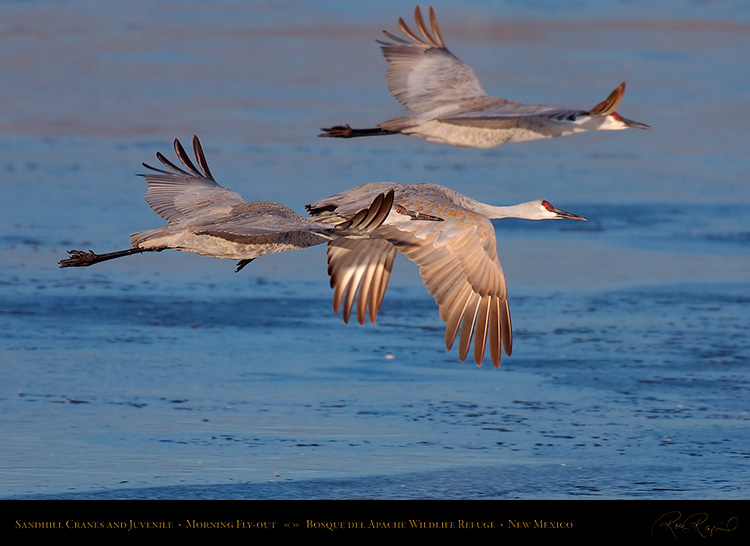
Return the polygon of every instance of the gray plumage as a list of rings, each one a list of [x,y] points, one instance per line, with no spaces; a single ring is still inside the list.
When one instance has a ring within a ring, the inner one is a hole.
[[[239,260],[238,270],[254,259],[267,254],[304,248],[325,243],[339,237],[353,237],[362,236],[383,223],[391,209],[392,194],[376,194],[368,206],[356,211],[336,225],[327,225],[302,216],[280,203],[265,201],[247,202],[237,193],[221,186],[213,179],[198,138],[193,136],[193,148],[198,167],[193,162],[178,140],[174,140],[174,149],[183,167],[176,166],[159,152],[156,156],[168,170],[143,165],[153,172],[142,175],[147,183],[146,201],[153,210],[169,223],[165,226],[131,234],[131,249],[99,255],[94,253],[75,250],[69,251],[70,257],[59,262],[60,267],[85,266],[120,257],[144,252],[170,249],[217,258]]]
[[[389,66],[386,79],[389,93],[409,111],[409,115],[382,123],[375,128],[353,129],[347,124],[325,128],[320,136],[340,138],[396,134],[406,134],[445,144],[478,148],[488,148],[511,142],[516,142],[563,136],[591,130],[614,130],[632,128],[648,129],[647,125],[624,118],[615,112],[624,94],[625,83],[620,84],[606,99],[590,109],[574,109],[555,106],[531,105],[488,95],[481,85],[472,68],[462,62],[448,50],[442,37],[433,8],[429,9],[430,29],[425,23],[418,5],[415,9],[415,21],[419,34],[413,31],[399,18],[399,27],[409,40],[384,32],[389,41],[378,41]]]
[[[505,279],[497,253],[495,232],[490,218],[518,218],[536,220],[567,218],[581,221],[585,218],[555,208],[548,201],[540,200],[504,207],[484,204],[442,186],[431,184],[400,185],[388,182],[377,182],[363,185],[317,201],[306,206],[309,213],[323,223],[336,224],[381,192],[394,191],[393,212],[383,224],[362,239],[337,239],[328,243],[329,273],[334,294],[333,308],[336,313],[343,306],[343,318],[346,323],[354,311],[359,323],[364,323],[367,317],[374,323],[385,293],[397,250],[419,265],[423,281],[438,305],[440,317],[446,322],[445,343],[449,351],[457,338],[459,358],[464,362],[473,344],[474,361],[481,365],[488,345],[493,365],[499,366],[503,349],[510,356],[512,345],[512,331]]]

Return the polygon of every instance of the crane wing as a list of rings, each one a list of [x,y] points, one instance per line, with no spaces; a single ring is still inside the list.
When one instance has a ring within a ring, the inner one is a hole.
[[[291,237],[296,233],[325,234],[330,235],[333,231],[333,227],[323,225],[308,218],[303,217],[282,204],[273,202],[244,202],[237,205],[232,206],[227,214],[218,219],[211,216],[207,218],[205,222],[194,221],[190,224],[197,234],[206,234],[221,237],[235,242],[250,244],[270,237],[275,241]],[[318,242],[323,242],[327,239],[318,239]]]
[[[508,128],[524,124],[533,123],[533,118],[563,122],[574,121],[580,117],[587,116],[605,116],[611,114],[620,103],[623,97],[625,86],[624,81],[603,101],[590,110],[575,109],[556,106],[528,105],[506,99],[490,98],[478,102],[476,106],[464,104],[463,109],[459,115],[452,116],[448,114],[438,118],[440,122],[457,125],[491,129],[496,128]]]
[[[199,168],[195,166],[179,140],[175,139],[174,144],[175,151],[184,168],[178,167],[160,153],[155,154],[159,160],[168,170],[153,167],[144,163],[143,166],[154,172],[141,175],[146,179],[148,189],[145,200],[153,210],[171,224],[185,216],[205,208],[237,205],[246,202],[241,195],[225,188],[216,183],[209,169],[198,136],[193,136],[193,149]]]
[[[512,329],[505,280],[497,255],[494,228],[488,219],[465,210],[464,215],[472,217],[468,223],[465,219],[445,217],[445,221],[440,223],[408,222],[393,226],[384,226],[379,232],[412,261],[419,265],[423,281],[438,305],[441,318],[446,322],[445,341],[449,351],[458,337],[459,359],[465,360],[473,342],[474,361],[481,365],[488,340],[492,364],[499,367],[502,348],[510,356],[512,347]]]
[[[368,312],[371,323],[376,323],[377,313],[381,304],[389,281],[393,263],[397,250],[387,239],[373,239],[337,239],[329,242],[327,251],[328,259],[328,269],[331,287],[334,291],[333,310],[337,314],[343,302],[343,318],[346,324],[349,320],[357,298],[356,315],[359,323],[364,325]]]
[[[251,244],[262,241],[281,242],[296,245],[300,248],[322,243],[335,237],[362,237],[379,228],[389,215],[393,202],[394,190],[374,196],[368,206],[357,211],[347,220],[332,224],[326,224],[316,219],[302,217],[291,209],[279,203],[266,201],[246,202],[232,206],[218,218],[213,214],[191,220],[190,227],[198,234],[206,234],[216,236],[239,243]]]
[[[500,365],[502,349],[510,356],[512,347],[512,328],[504,276],[496,253],[494,229],[490,221],[467,211],[475,225],[452,219],[441,222],[412,220],[395,225],[383,225],[376,234],[384,239],[337,240],[330,242],[328,248],[329,272],[334,293],[333,309],[337,313],[343,302],[343,318],[347,323],[356,302],[357,321],[364,324],[368,307],[370,320],[374,322],[385,292],[397,249],[418,265],[423,281],[438,305],[441,318],[446,322],[445,343],[449,351],[458,337],[459,358],[464,362],[473,344],[474,360],[478,365],[482,362],[489,342],[491,360],[496,367]]]
[[[447,49],[442,38],[433,8],[430,6],[430,21],[432,32],[427,29],[418,6],[415,10],[415,20],[422,37],[412,31],[403,20],[399,18],[399,25],[402,31],[411,41],[404,40],[384,30],[384,34],[393,42],[378,41],[384,56],[388,62],[387,85],[389,92],[407,109],[413,112],[421,113],[446,105],[453,105],[487,96],[472,68],[462,62]]]
[[[503,99],[503,104],[493,104],[472,110],[461,111],[460,115],[439,116],[438,122],[462,126],[490,129],[510,128],[534,123],[533,118],[542,118],[563,123],[576,120],[580,117],[589,115],[588,111],[574,109],[528,105],[517,103],[512,104]]]

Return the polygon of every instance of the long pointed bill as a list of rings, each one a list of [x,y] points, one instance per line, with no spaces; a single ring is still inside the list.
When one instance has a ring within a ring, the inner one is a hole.
[[[622,118],[620,115],[620,120],[629,128],[645,129],[647,130],[652,128],[649,125],[639,122],[627,119],[628,118]]]
[[[575,220],[582,221],[587,221],[587,218],[553,207],[552,209],[547,209],[554,213],[560,218]]]

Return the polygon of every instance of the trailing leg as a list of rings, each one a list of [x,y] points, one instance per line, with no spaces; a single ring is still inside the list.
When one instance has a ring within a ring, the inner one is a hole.
[[[146,249],[140,248],[130,248],[130,249],[99,255],[90,250],[86,252],[78,250],[72,250],[68,251],[70,257],[59,261],[59,268],[70,267],[81,267],[88,266],[105,261],[121,257],[140,253],[153,251],[157,252],[165,249],[163,248]]]
[[[321,129],[324,133],[319,134],[320,137],[345,138],[352,138],[366,136],[376,136],[383,135],[398,134],[398,131],[392,131],[380,128],[356,129],[351,128],[349,125],[342,125]]]

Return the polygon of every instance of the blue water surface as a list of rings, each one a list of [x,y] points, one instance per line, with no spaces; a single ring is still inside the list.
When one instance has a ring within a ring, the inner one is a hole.
[[[434,2],[444,37],[454,54],[473,66],[488,92],[526,102],[592,107],[623,80],[628,82],[620,113],[653,126],[652,130],[586,134],[480,150],[454,148],[404,136],[339,141],[317,138],[318,128],[340,123],[369,127],[403,113],[384,85],[386,65],[374,40],[412,16],[413,4],[404,2],[136,2],[118,4],[94,2],[2,2],[0,65],[0,185],[0,411],[0,497],[7,499],[747,499],[750,480],[749,410],[750,182],[746,132],[750,107],[750,10],[744,1]],[[170,156],[174,137],[187,141],[197,132],[217,180],[252,200],[278,200],[302,213],[305,202],[377,179],[442,184],[483,201],[504,205],[539,198],[589,218],[589,223],[497,221],[498,249],[507,279],[515,334],[513,355],[499,368],[463,363],[443,346],[443,325],[414,265],[400,257],[376,325],[345,324],[332,311],[323,246],[259,259],[237,274],[233,263],[171,252],[136,256],[81,269],[58,269],[57,262],[72,248],[104,252],[128,247],[129,233],[162,225],[143,200],[142,162],[154,163],[156,150]]]

